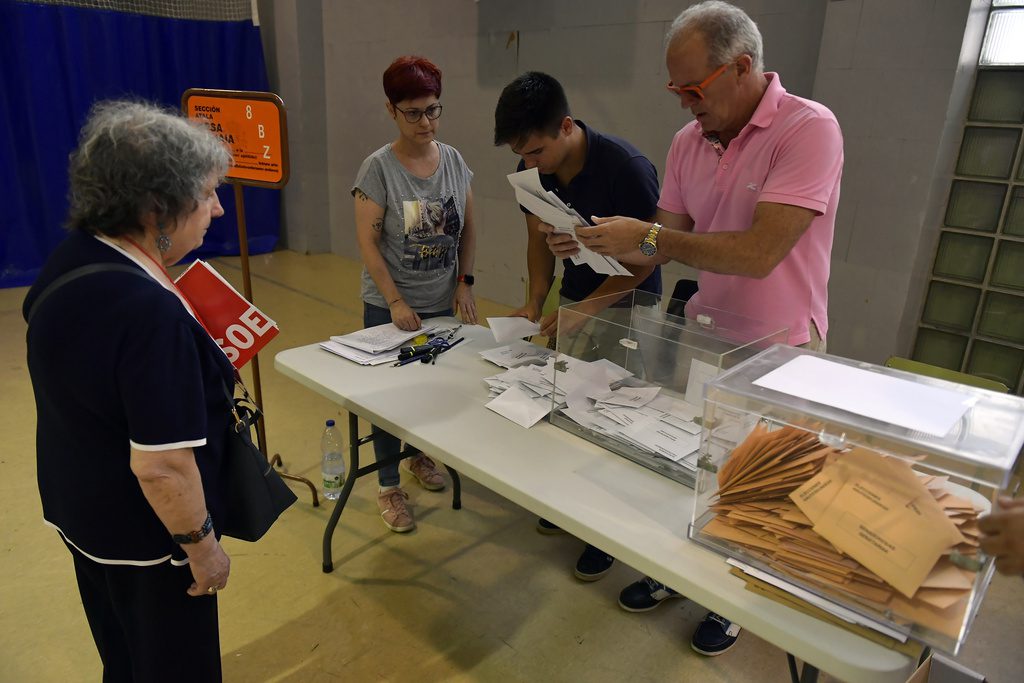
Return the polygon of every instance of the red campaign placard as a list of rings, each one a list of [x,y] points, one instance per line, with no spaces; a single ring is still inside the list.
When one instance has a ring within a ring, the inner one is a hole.
[[[280,332],[277,324],[235,290],[219,273],[208,264],[197,259],[176,281],[178,288],[189,301],[208,331],[225,353],[235,368],[240,369]]]

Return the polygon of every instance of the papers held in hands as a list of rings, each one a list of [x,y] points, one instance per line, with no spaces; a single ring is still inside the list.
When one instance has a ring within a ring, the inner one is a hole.
[[[534,168],[507,175],[508,179],[514,190],[518,203],[544,222],[553,226],[557,232],[571,234],[575,240],[575,226],[589,226],[588,221],[577,212],[568,206],[555,194],[544,189],[540,181],[538,169]],[[575,265],[587,264],[598,274],[628,276],[633,274],[613,258],[592,251],[577,241],[580,252],[570,258]]]
[[[346,335],[332,336],[330,340],[319,344],[323,349],[362,365],[375,365],[397,361],[402,344],[420,335],[434,331],[437,326],[431,323],[424,323],[420,329],[411,332],[399,329],[392,322],[377,326],[363,329]]]

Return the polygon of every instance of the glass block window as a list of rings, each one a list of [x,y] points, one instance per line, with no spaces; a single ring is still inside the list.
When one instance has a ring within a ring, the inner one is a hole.
[[[979,127],[968,127],[965,131],[956,171],[958,175],[998,179],[1009,179],[1020,136],[1020,130],[1011,128]]]
[[[992,238],[970,235],[949,231],[941,234],[934,270],[934,274],[948,278],[964,280],[975,283],[983,282],[993,242]]]
[[[1007,190],[1006,184],[984,183],[957,179],[952,186],[945,219],[946,226],[991,232],[996,230]]]
[[[1017,7],[1010,9],[994,9],[990,14],[979,62],[982,66],[1015,65],[1024,65],[1024,8]],[[1020,3],[997,3],[1004,6]]]
[[[1024,47],[1024,0],[1019,8],[994,10],[990,14],[1015,14],[1021,16],[1020,28],[1006,17],[989,22],[1000,30],[997,46],[988,35],[982,63],[977,76],[952,181],[912,355],[915,360],[992,379],[1006,384],[1012,393],[1024,394],[1024,177],[1024,52],[1017,65],[985,68],[984,64],[1003,64]],[[1005,37],[1020,31],[1018,43],[1006,44]]]

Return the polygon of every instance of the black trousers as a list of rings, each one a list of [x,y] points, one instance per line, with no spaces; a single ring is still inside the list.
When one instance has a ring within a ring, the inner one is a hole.
[[[174,566],[167,562],[152,566],[109,565],[94,562],[69,546],[73,558],[81,597],[90,628],[104,667],[103,683],[151,683],[193,681],[200,683],[216,683],[221,681],[221,670],[217,602],[216,596],[191,597],[185,592],[193,580],[189,566]]]

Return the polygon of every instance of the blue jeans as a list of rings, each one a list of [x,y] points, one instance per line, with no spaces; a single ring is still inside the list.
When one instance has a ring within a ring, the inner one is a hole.
[[[372,433],[377,435],[373,442],[376,461],[380,460],[399,451],[402,445],[398,438],[372,425]],[[371,327],[392,322],[390,311],[364,302],[364,327]],[[378,469],[378,482],[381,487],[390,487],[399,485],[400,479],[398,462]],[[440,311],[427,313],[416,312],[422,320],[437,317],[446,317],[452,315],[452,308]]]

